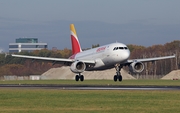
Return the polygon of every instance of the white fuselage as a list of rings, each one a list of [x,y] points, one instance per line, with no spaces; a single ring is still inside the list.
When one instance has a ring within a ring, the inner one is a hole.
[[[124,62],[128,59],[130,55],[130,51],[129,50],[125,44],[120,43],[116,42],[118,43],[113,43],[106,45],[102,46],[92,49],[81,52],[76,54],[75,56],[75,60],[93,60],[95,61],[95,65],[92,67],[88,69],[87,67],[87,70],[97,70],[106,69],[114,67],[115,64],[120,64]]]

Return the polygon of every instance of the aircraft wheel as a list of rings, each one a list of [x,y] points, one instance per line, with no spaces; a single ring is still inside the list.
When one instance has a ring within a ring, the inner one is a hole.
[[[117,75],[114,75],[114,80],[116,83],[117,79]]]
[[[84,76],[82,74],[80,77],[81,82],[82,81],[84,81]]]
[[[120,82],[121,80],[122,82],[122,76],[120,74],[118,78]]]
[[[79,81],[79,75],[76,75],[75,78],[76,81]]]

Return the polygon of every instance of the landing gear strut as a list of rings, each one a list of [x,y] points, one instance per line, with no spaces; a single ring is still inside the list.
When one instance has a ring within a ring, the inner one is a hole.
[[[115,67],[116,71],[116,75],[114,75],[114,79],[115,83],[117,80],[122,81],[122,76],[120,72],[120,71],[122,67],[120,64],[116,64]]]
[[[79,75],[76,75],[75,78],[76,81],[79,81],[80,78],[80,81],[84,81],[84,76],[79,73]]]

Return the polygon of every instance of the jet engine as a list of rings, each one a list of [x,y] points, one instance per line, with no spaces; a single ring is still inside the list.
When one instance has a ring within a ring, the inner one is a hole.
[[[84,62],[80,61],[76,61],[72,63],[70,67],[71,71],[75,73],[80,73],[84,72],[84,71],[86,68],[86,66]]]
[[[129,69],[131,72],[136,73],[141,73],[144,69],[144,64],[141,62],[134,62],[130,64]]]

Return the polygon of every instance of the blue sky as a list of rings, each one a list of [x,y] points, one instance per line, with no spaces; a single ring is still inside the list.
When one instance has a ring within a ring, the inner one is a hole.
[[[171,41],[180,39],[180,14],[179,16],[180,6],[179,8],[180,0],[0,0],[0,46],[4,51],[8,51],[8,44],[15,41],[16,38],[23,37],[35,37],[39,38],[39,41],[48,43],[50,50],[52,47],[56,47],[59,49],[67,48],[71,48],[69,26],[69,24],[74,23],[81,43],[82,48],[86,48],[91,47],[92,44],[98,44],[102,45],[117,41],[127,44],[134,44],[146,46],[149,46],[157,44],[164,44]]]

